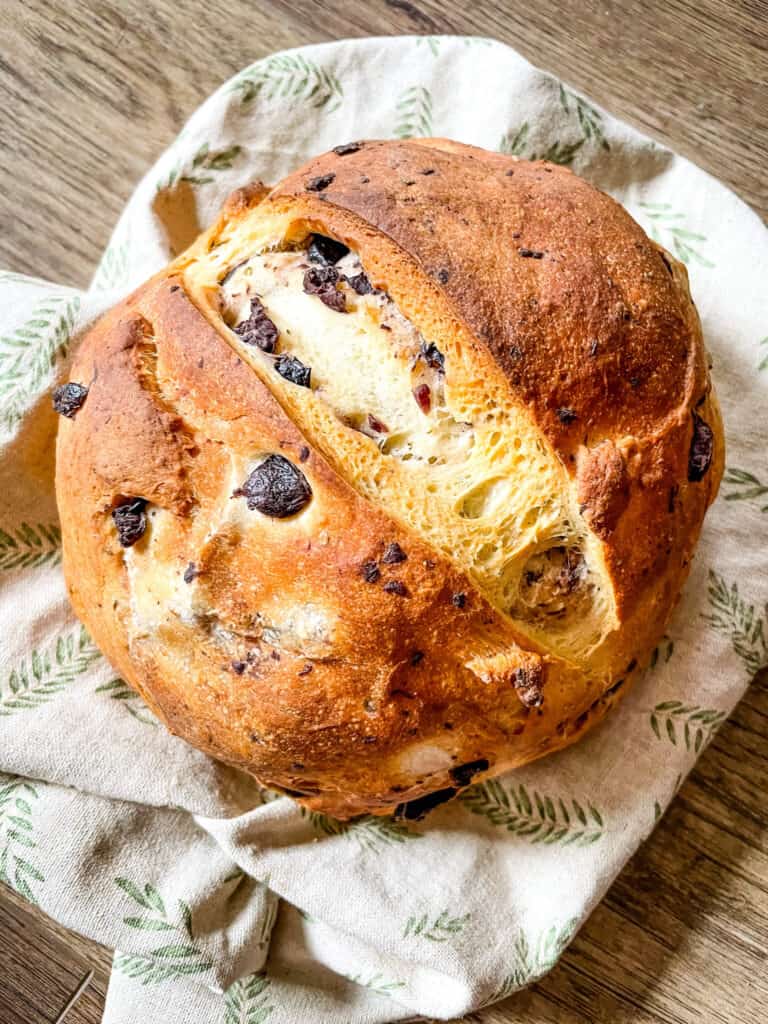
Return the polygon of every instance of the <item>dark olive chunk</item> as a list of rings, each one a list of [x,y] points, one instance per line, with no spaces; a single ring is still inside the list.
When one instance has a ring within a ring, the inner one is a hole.
[[[408,590],[405,584],[399,580],[390,580],[384,584],[383,589],[385,592],[396,595],[400,597],[408,597]]]
[[[375,561],[366,561],[361,568],[361,574],[366,583],[375,583],[380,577],[381,573],[379,568]]]
[[[135,544],[143,535],[147,526],[146,508],[147,500],[140,498],[132,498],[114,508],[111,513],[118,535],[121,546],[129,547]]]
[[[345,298],[344,294],[333,287],[321,290],[317,292],[318,298],[328,307],[337,312],[344,313],[347,311]]]
[[[306,270],[303,279],[303,290],[310,294],[314,294],[326,288],[336,285],[340,278],[339,271],[333,266],[326,264],[312,266]]]
[[[381,560],[385,564],[398,564],[407,560],[407,554],[397,542],[390,542],[386,548]]]
[[[68,418],[73,418],[84,403],[88,394],[88,387],[76,382],[69,382],[56,388],[53,393],[53,407],[56,412]]]
[[[306,270],[303,280],[303,290],[308,294],[315,294],[327,306],[338,312],[346,312],[346,300],[343,292],[339,291],[336,286],[340,276],[335,267],[328,265],[315,265]]]
[[[489,770],[489,761],[486,759],[479,759],[455,767],[450,770],[450,775],[453,782],[459,787],[463,787],[468,786],[475,775]]]
[[[311,367],[306,366],[297,358],[288,354],[281,354],[275,362],[275,370],[285,379],[297,385],[308,388],[311,386]]]
[[[701,480],[709,469],[711,464],[714,444],[714,436],[711,428],[694,410],[693,414],[693,433],[689,455],[688,470],[688,481],[697,482]]]
[[[357,294],[361,295],[371,294],[374,290],[368,277],[363,271],[356,275],[346,278],[347,282],[350,286]]]
[[[422,342],[421,349],[421,355],[428,366],[441,372],[445,371],[445,359],[444,355],[433,342],[428,345]]]
[[[280,455],[272,454],[251,473],[241,488],[234,492],[234,496],[244,496],[247,500],[247,507],[274,518],[287,518],[300,512],[308,503],[312,496],[312,491],[308,482],[303,474],[292,462]]]
[[[319,192],[323,191],[335,180],[335,173],[328,173],[328,174],[311,178],[305,185],[305,190],[313,192]]]
[[[349,253],[349,248],[342,243],[329,237],[317,234],[313,234],[307,249],[307,255],[311,263],[324,264],[328,265],[336,263]]]
[[[255,345],[263,351],[270,353],[274,352],[279,333],[277,327],[268,316],[259,298],[252,298],[251,303],[251,309],[248,317],[233,329],[245,344]]]
[[[362,142],[357,141],[333,147],[333,151],[336,155],[341,156],[354,153],[360,150],[363,144]]]
[[[430,811],[436,807],[451,800],[458,791],[454,788],[445,788],[396,806],[394,814],[395,820],[419,821]]]

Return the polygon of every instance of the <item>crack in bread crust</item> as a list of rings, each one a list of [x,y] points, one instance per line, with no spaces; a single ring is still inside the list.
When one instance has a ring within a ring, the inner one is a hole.
[[[602,567],[600,545],[580,521],[565,469],[521,408],[511,401],[507,384],[491,360],[485,361],[445,314],[428,335],[402,314],[388,293],[389,281],[377,281],[375,292],[359,297],[341,281],[347,312],[329,310],[317,296],[301,291],[301,276],[307,265],[308,225],[293,220],[267,221],[216,246],[216,259],[205,256],[185,267],[184,280],[191,295],[200,301],[211,295],[206,312],[210,321],[266,384],[307,437],[358,492],[384,509],[468,574],[494,607],[513,618],[517,630],[534,645],[543,638],[554,654],[583,663],[615,623],[611,586]],[[585,599],[575,606],[562,605],[557,619],[529,615],[520,593],[526,565],[541,553],[564,544],[576,551],[588,548],[582,591]],[[241,340],[231,329],[246,319],[253,298],[279,331],[278,347],[267,354]],[[276,373],[276,352],[299,355],[302,365],[311,365],[314,384],[299,388]],[[440,371],[430,370],[422,353],[438,352]],[[417,389],[429,390],[429,408],[418,407]],[[352,251],[337,264],[342,268],[356,255]],[[351,270],[366,273],[358,260]]]

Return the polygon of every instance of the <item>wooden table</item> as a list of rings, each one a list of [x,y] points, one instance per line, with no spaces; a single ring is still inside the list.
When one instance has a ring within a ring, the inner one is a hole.
[[[3,0],[0,24],[0,175],[0,266],[84,286],[126,198],[139,178],[174,136],[187,116],[222,80],[260,56],[281,48],[342,37],[377,34],[446,32],[496,36],[614,112],[691,158],[736,189],[764,217],[768,216],[768,0],[626,0],[539,0],[527,4],[422,0],[303,0],[108,0]],[[768,690],[765,677],[756,683],[704,755],[649,842],[629,864],[554,971],[540,983],[500,1005],[467,1018],[485,1024],[694,1024],[757,1024],[768,1019],[768,854],[765,795],[768,790]],[[93,1024],[100,1019],[108,973],[109,952],[63,930],[5,890],[0,893],[0,1024],[40,1024],[53,1021],[88,970],[95,974],[67,1017],[68,1024]]]

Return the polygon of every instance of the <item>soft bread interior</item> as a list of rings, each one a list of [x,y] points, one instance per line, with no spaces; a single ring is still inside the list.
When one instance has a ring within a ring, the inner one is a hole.
[[[569,474],[523,407],[514,402],[500,369],[455,322],[424,316],[395,302],[396,283],[370,276],[374,291],[362,295],[348,280],[370,270],[353,251],[334,262],[345,309],[342,313],[305,288],[311,226],[286,214],[261,215],[258,210],[191,252],[181,261],[186,289],[207,317],[267,385],[305,435],[358,492],[402,522],[467,573],[489,602],[513,620],[520,633],[558,656],[582,664],[617,624],[613,591],[603,562],[602,545],[580,517]],[[271,352],[246,342],[235,329],[250,317],[255,299],[279,333]],[[312,374],[300,384],[278,369],[289,355]]]

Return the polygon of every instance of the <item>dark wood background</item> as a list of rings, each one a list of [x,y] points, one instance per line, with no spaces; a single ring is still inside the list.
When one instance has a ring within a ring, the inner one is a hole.
[[[185,119],[214,88],[241,67],[277,49],[344,37],[400,33],[492,35],[727,182],[766,219],[768,208],[768,0],[601,0],[537,0],[527,3],[445,0],[329,0],[124,0],[0,0],[0,266],[84,286],[133,185],[176,134]],[[655,833],[621,875],[555,970],[532,989],[468,1019],[486,1024],[754,1024],[768,1020],[768,858],[766,796],[768,789],[768,685],[759,679],[707,750]],[[108,952],[53,925],[8,891],[0,889],[0,1024],[51,1024],[89,970],[94,976],[66,1018],[69,1024],[94,1024],[100,1019],[109,968]]]

